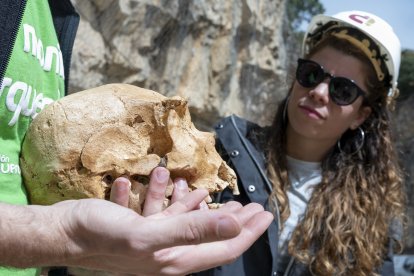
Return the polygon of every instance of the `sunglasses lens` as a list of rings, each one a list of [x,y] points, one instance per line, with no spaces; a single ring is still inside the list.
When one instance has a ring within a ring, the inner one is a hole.
[[[313,87],[317,85],[321,82],[323,81],[324,76],[324,72],[320,65],[311,61],[301,60],[300,60],[297,68],[296,75],[297,80],[302,86],[307,87]]]
[[[298,66],[296,72],[296,78],[299,84],[307,88],[311,88],[315,87],[322,82],[328,77],[330,78],[329,87],[329,94],[332,101],[339,105],[348,105],[353,103],[360,95],[364,95],[363,91],[351,80],[347,78],[334,76],[324,71],[323,67],[317,63],[311,60],[299,59],[298,62]]]
[[[331,99],[337,104],[340,105],[346,105],[350,104],[355,101],[355,100],[359,95],[358,89],[355,83],[354,83],[348,79],[339,77],[336,77],[331,79],[329,86],[329,91]]]

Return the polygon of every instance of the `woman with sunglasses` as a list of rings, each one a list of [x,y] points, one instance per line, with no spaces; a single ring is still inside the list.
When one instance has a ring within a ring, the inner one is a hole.
[[[397,82],[400,60],[400,43],[390,26],[379,17],[365,12],[351,11],[331,16],[319,15],[313,18],[304,39],[304,57],[298,60],[295,80],[285,100],[280,105],[271,127],[263,128],[234,116],[225,119],[216,126],[218,147],[237,173],[241,194],[235,198],[229,191],[221,193],[216,201],[238,200],[243,203],[258,202],[275,213],[275,220],[264,235],[246,252],[232,263],[198,274],[208,275],[394,275],[392,253],[401,248],[404,200],[402,178],[390,132],[389,112],[398,93]]]

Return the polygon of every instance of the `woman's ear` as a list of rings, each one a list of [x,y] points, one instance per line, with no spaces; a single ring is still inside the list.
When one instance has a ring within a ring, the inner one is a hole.
[[[370,115],[372,111],[371,107],[367,106],[362,106],[364,107],[361,107],[358,113],[358,115],[357,117],[351,125],[350,128],[353,130],[357,129]]]

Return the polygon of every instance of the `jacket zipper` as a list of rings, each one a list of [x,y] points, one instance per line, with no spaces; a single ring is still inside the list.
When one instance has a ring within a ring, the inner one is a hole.
[[[5,51],[7,54],[5,58],[5,62],[2,63],[0,67],[0,88],[2,87],[5,74],[7,68],[11,58],[12,52],[17,36],[18,31],[22,21],[27,2],[27,0],[22,0],[20,4],[15,26],[14,26],[10,35],[11,37],[7,46],[6,47]]]

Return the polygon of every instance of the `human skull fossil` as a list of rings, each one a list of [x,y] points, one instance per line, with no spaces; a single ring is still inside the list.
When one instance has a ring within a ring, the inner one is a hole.
[[[114,179],[120,176],[128,176],[132,185],[130,195],[129,207],[140,213],[151,171],[161,164],[169,170],[172,178],[184,177],[189,184],[190,189],[207,188],[211,194],[220,191],[228,186],[237,194],[238,192],[235,173],[221,158],[215,149],[214,134],[207,132],[202,132],[196,129],[192,122],[186,101],[178,96],[168,98],[156,92],[125,84],[110,84],[72,94],[53,103],[42,111],[33,121],[29,128],[23,143],[20,163],[25,184],[32,204],[48,205],[67,199],[94,198],[107,199]]]

